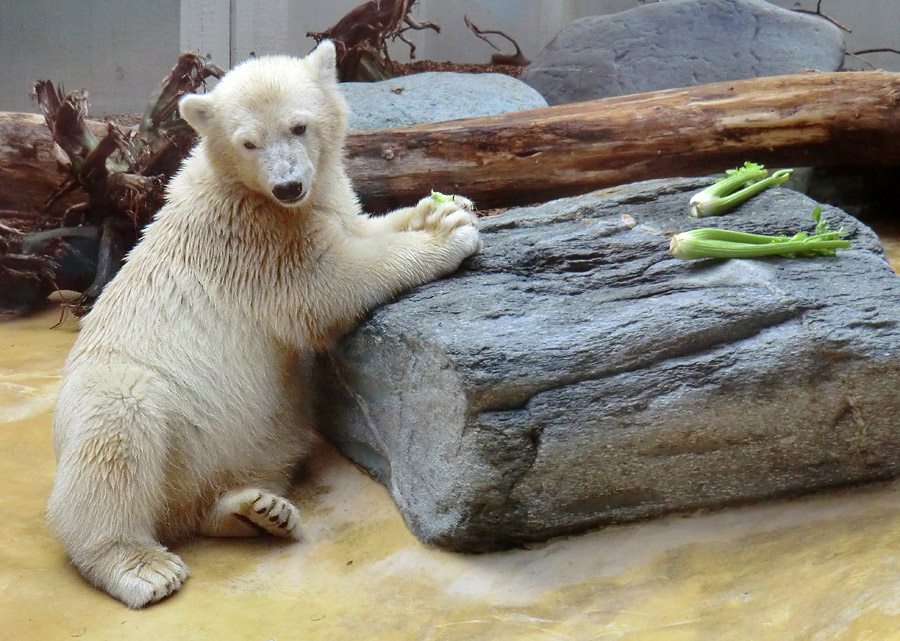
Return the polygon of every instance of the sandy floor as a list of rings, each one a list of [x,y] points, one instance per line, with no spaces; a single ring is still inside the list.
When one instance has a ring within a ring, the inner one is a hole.
[[[177,549],[194,571],[181,594],[143,611],[131,611],[81,581],[46,526],[42,512],[55,469],[50,442],[51,415],[62,363],[75,335],[72,323],[51,331],[58,315],[47,314],[0,326],[0,640],[253,640],[414,640],[418,641],[507,640],[815,640],[880,641],[900,636],[900,482],[796,500],[611,528],[525,550],[480,556],[450,554],[422,546],[407,531],[385,490],[331,450],[321,452],[310,478],[294,494],[305,514],[306,543],[287,545],[271,540],[238,541],[198,540]]]

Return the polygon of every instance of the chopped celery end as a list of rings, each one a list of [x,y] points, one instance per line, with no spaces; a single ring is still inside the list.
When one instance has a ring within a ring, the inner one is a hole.
[[[441,203],[448,202],[453,200],[454,196],[445,194],[432,190],[430,195],[432,199],[436,202]]]
[[[670,252],[673,257],[684,260],[707,258],[755,258],[767,256],[801,257],[834,256],[837,249],[847,249],[850,245],[849,241],[840,239],[844,228],[831,232],[821,215],[821,208],[817,207],[812,216],[817,224],[814,235],[810,235],[805,232],[800,232],[792,236],[769,236],[712,228],[703,228],[680,233],[673,236],[670,243]]]
[[[777,171],[769,177],[763,165],[747,162],[744,166],[736,169],[728,170],[725,177],[694,195],[690,202],[691,208],[690,215],[694,217],[701,217],[725,214],[753,196],[773,186],[783,183],[792,173],[793,169],[786,169]]]

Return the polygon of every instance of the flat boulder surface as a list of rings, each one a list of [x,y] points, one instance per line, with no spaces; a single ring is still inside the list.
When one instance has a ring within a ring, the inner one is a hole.
[[[814,200],[780,187],[763,193],[725,217],[688,218],[689,196],[713,180],[675,179],[646,182],[483,218],[484,250],[453,277],[429,284],[376,311],[319,363],[322,428],[346,454],[386,484],[413,532],[424,541],[462,552],[498,549],[612,523],[793,494],[900,474],[900,347],[900,281],[889,267],[875,233],[840,210],[824,206],[824,216],[833,228],[843,226],[852,248],[829,258],[678,261],[667,253],[671,233],[710,225],[769,235],[813,230]]]
[[[492,115],[547,106],[547,102],[535,89],[520,81],[507,75],[495,73],[424,72],[371,83],[341,83],[340,87],[351,109],[349,124],[351,130],[398,127],[433,122]]]
[[[797,73],[807,70],[836,71],[842,68],[845,49],[841,30],[823,18],[782,9],[762,0],[669,0],[648,4],[620,13],[578,19],[563,29],[522,73],[521,79],[536,89],[553,105],[725,81]]]

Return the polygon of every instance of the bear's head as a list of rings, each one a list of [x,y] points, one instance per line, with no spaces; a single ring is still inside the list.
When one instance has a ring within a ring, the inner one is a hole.
[[[183,97],[179,104],[180,114],[199,134],[205,147],[206,157],[216,172],[272,199],[283,206],[298,206],[308,198],[323,167],[341,163],[348,111],[337,85],[335,46],[329,41],[324,41],[303,59],[286,56],[266,56],[245,61],[226,74],[212,91],[203,95],[190,94]]]

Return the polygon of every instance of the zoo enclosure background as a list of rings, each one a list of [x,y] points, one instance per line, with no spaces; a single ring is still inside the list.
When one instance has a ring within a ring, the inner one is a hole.
[[[315,44],[305,33],[328,28],[363,0],[153,0],[0,0],[0,111],[38,111],[27,95],[31,86],[38,78],[64,83],[66,90],[89,89],[92,116],[143,111],[149,96],[183,49],[209,54],[217,65],[229,68],[251,54],[280,53],[305,55]],[[644,4],[649,0],[421,0],[412,14],[418,20],[435,22],[443,28],[439,35],[429,30],[406,32],[417,47],[416,59],[462,62],[487,62],[494,51],[468,31],[462,19],[466,14],[481,28],[503,30],[519,42],[526,56],[533,57],[564,25],[581,16],[613,13]],[[849,51],[886,46],[900,50],[900,4],[895,0],[823,0],[823,12],[854,30],[846,36]],[[900,72],[900,54],[872,54],[865,57],[878,68]],[[815,9],[816,0],[773,0],[773,4],[786,8]],[[406,44],[394,43],[391,54],[400,61],[408,60]],[[863,64],[848,57],[847,68],[867,68]],[[501,37],[495,41],[506,53],[512,50]]]

